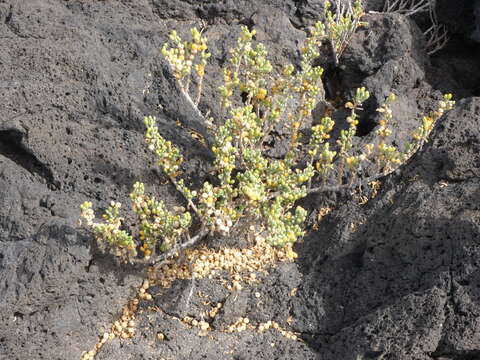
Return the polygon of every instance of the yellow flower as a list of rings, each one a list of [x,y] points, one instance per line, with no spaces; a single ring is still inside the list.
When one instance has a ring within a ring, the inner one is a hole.
[[[201,64],[196,64],[195,66],[195,70],[199,76],[203,77],[205,72],[204,71],[204,66]]]
[[[347,165],[351,166],[353,165],[355,161],[355,157],[354,156],[350,156],[352,157],[349,157],[346,159]]]
[[[267,94],[267,90],[263,88],[259,88],[255,97],[255,98],[259,100],[263,100],[265,99]]]
[[[431,130],[433,123],[433,119],[430,117],[423,117],[423,125],[424,127],[427,131]]]

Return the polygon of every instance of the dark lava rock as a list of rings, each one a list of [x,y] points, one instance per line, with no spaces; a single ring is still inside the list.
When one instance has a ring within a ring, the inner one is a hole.
[[[141,283],[146,272],[131,266],[123,266],[97,250],[91,235],[78,227],[79,203],[91,199],[95,209],[104,209],[112,199],[126,204],[132,184],[138,180],[170,205],[180,205],[182,200],[154,168],[154,160],[143,145],[143,116],[156,115],[161,133],[181,147],[187,160],[184,171],[197,186],[207,177],[211,155],[201,142],[191,139],[188,128],[206,134],[193,109],[185,102],[158,51],[173,28],[183,34],[192,26],[202,27],[210,40],[212,56],[200,109],[221,117],[216,91],[229,47],[233,45],[242,25],[254,26],[269,49],[275,66],[298,59],[297,47],[304,40],[306,27],[323,16],[323,1],[182,0],[116,1],[4,0],[0,2],[0,93],[3,105],[0,114],[0,359],[79,359],[82,353],[93,348]],[[456,19],[473,5],[439,1],[439,19],[452,27],[453,43],[430,59],[425,53],[423,36],[414,23],[396,14],[368,14],[369,28],[358,30],[338,69],[327,71],[326,86],[332,97],[339,88],[344,98],[353,86],[369,86],[373,96],[361,116],[366,125],[355,141],[359,146],[371,138],[377,122],[374,111],[391,90],[400,96],[395,108],[394,143],[400,146],[416,123],[417,116],[432,107],[440,91],[453,91],[465,98],[439,122],[429,143],[396,173],[384,179],[379,194],[363,206],[354,201],[337,203],[334,210],[297,246],[300,256],[296,264],[282,264],[257,283],[232,294],[210,280],[176,281],[170,289],[153,288],[154,303],[141,302],[134,339],[108,341],[96,359],[350,359],[480,359],[479,317],[480,167],[478,44],[464,42],[475,28],[473,13]],[[261,333],[251,330],[230,334],[221,331],[238,317],[247,317],[255,324],[273,320],[286,330],[297,332],[303,342],[289,340],[274,328]],[[207,336],[181,322],[180,317],[202,314],[217,302],[223,305]],[[369,1],[370,10],[381,10],[381,1]],[[320,207],[315,198],[306,200],[311,208]],[[158,340],[157,333],[165,334],[165,341]]]
[[[392,135],[389,141],[396,146],[402,148],[410,138],[412,132],[418,125],[419,117],[432,107],[432,98],[436,95],[426,80],[426,73],[429,68],[429,60],[422,37],[421,32],[414,22],[398,14],[379,14],[375,13],[364,16],[370,25],[357,31],[352,42],[343,55],[340,68],[334,72],[326,75],[326,89],[342,89],[335,95],[330,92],[330,96],[340,96],[349,101],[355,89],[363,86],[367,88],[370,93],[370,97],[363,105],[363,110],[359,112],[360,118],[358,134],[358,147],[375,142],[375,130],[381,115],[376,110],[383,104],[390,93],[396,94],[397,99],[391,106],[392,110],[395,115],[389,125],[392,130]],[[346,114],[344,109],[340,109],[333,115],[336,122],[336,127],[332,133],[332,139],[338,139],[341,130],[348,128],[348,124],[345,120]],[[332,141],[332,147],[336,144]]]
[[[302,251],[307,254],[305,274],[294,307],[299,332],[311,333],[312,340],[326,359],[339,359],[374,358],[411,359],[431,359],[433,355],[474,354],[478,347],[476,311],[472,307],[478,294],[471,286],[478,286],[476,279],[480,235],[478,171],[480,134],[478,128],[479,98],[471,98],[459,102],[456,109],[443,118],[433,135],[433,140],[407,165],[402,174],[388,181],[378,196],[362,208],[343,207],[325,219],[319,232],[306,239]],[[305,304],[317,304],[321,311],[304,310]],[[320,254],[315,260],[309,254]]]

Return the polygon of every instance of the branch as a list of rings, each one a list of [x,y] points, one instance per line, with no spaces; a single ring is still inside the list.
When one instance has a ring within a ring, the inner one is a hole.
[[[180,186],[173,176],[168,176],[168,177],[170,181],[175,187],[178,192],[184,197],[188,204],[188,205],[195,213],[199,218],[201,221],[201,215],[198,209],[191,199],[186,196],[183,192]]]
[[[170,258],[176,256],[180,252],[184,250],[193,246],[208,235],[210,231],[209,229],[202,225],[201,229],[195,236],[191,238],[187,241],[180,244],[175,245],[173,248],[157,257],[146,259],[131,259],[130,262],[134,264],[153,265],[160,266],[168,262]]]
[[[194,102],[188,91],[189,84],[184,85],[180,79],[176,79],[174,75],[174,71],[171,65],[167,62],[166,66],[169,71],[169,76],[167,80],[177,92],[179,92],[180,97],[188,103],[193,111],[195,115],[186,125],[187,127],[191,128],[197,132],[202,135],[208,146],[209,149],[214,141],[212,134],[209,133],[208,128],[208,122],[207,117],[203,115],[198,106],[199,101],[201,93],[201,89],[198,89],[199,91]],[[202,80],[199,86],[202,86],[203,82]]]
[[[449,39],[448,37],[448,33],[447,29],[445,25],[440,25],[437,20],[435,9],[432,7],[430,10],[431,27],[424,32],[424,35],[426,39],[426,49],[429,56],[440,50],[446,45]]]
[[[392,3],[388,0],[384,4],[383,12],[388,13],[397,13],[402,14],[408,17],[418,13],[427,11],[428,9],[432,7],[432,0],[421,0],[417,2],[413,0],[407,1],[409,0],[397,0]]]

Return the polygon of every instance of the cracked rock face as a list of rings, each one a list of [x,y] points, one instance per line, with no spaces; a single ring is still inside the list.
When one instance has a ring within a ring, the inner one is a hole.
[[[439,18],[454,28],[451,46],[430,59],[423,48],[422,34],[412,20],[392,14],[368,14],[369,28],[357,31],[337,70],[329,68],[330,55],[324,54],[326,97],[347,96],[354,86],[368,86],[373,95],[361,116],[365,124],[356,140],[357,147],[369,142],[377,125],[375,110],[390,90],[399,95],[393,110],[399,114],[393,124],[396,145],[402,144],[415,126],[415,118],[431,108],[442,92],[451,91],[463,99],[437,123],[430,142],[398,171],[384,179],[378,194],[363,205],[346,193],[327,198],[332,209],[296,248],[300,258],[294,263],[283,263],[235,292],[227,290],[224,283],[208,279],[175,281],[168,290],[152,286],[153,301],[140,301],[134,338],[108,341],[95,358],[102,359],[351,359],[480,359],[480,132],[480,93],[478,45],[463,42],[469,30],[475,29],[475,17],[464,17],[471,23],[455,26],[454,14],[471,5],[453,8],[439,0]],[[203,26],[213,52],[200,109],[217,117],[220,113],[216,90],[228,49],[233,46],[241,25],[256,26],[259,39],[267,45],[274,65],[297,61],[297,49],[305,37],[306,28],[322,16],[323,1],[171,1],[3,0],[0,4],[0,91],[3,109],[0,113],[0,359],[79,359],[84,352],[92,349],[135,293],[146,273],[143,269],[118,265],[114,259],[99,252],[90,234],[78,227],[79,204],[90,199],[96,209],[104,209],[112,199],[126,204],[132,184],[139,179],[170,206],[180,204],[181,199],[160,177],[143,143],[143,115],[156,115],[161,132],[180,147],[188,160],[185,171],[198,186],[207,178],[211,154],[198,142],[190,138],[190,129],[204,134],[195,112],[181,97],[159,50],[173,28],[184,34],[192,25]],[[181,321],[186,317],[209,320],[211,329],[206,335]],[[325,199],[313,196],[303,202],[314,215],[325,205]],[[224,332],[239,318],[248,318],[251,326],[241,332]],[[204,313],[217,303],[223,305],[211,322]],[[260,333],[253,327],[270,322],[277,324]],[[373,10],[381,9],[380,1],[368,2]],[[296,334],[302,342],[286,337],[287,332]],[[341,119],[342,109],[333,114]]]

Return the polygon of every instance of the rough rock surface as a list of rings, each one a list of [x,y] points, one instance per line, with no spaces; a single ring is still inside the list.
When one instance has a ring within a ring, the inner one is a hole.
[[[134,339],[108,341],[99,353],[97,359],[354,359],[480,359],[480,186],[480,116],[478,44],[464,42],[476,24],[456,23],[453,11],[464,11],[463,6],[448,10],[448,2],[439,1],[439,18],[456,30],[451,46],[430,59],[424,50],[422,35],[413,22],[398,15],[368,14],[369,28],[358,31],[343,58],[341,71],[327,71],[325,82],[332,90],[330,96],[348,97],[347,90],[360,85],[369,86],[373,96],[364,113],[365,126],[356,142],[368,142],[376,123],[374,110],[390,90],[398,92],[395,144],[401,144],[414,125],[413,118],[430,108],[440,91],[453,91],[464,99],[439,122],[428,144],[397,172],[385,178],[377,196],[361,206],[356,199],[340,200],[298,247],[298,262],[279,265],[258,283],[231,294],[223,285],[206,279],[195,281],[179,280],[169,289],[153,288],[154,302],[141,302]],[[182,200],[159,176],[143,143],[143,115],[156,115],[162,132],[182,148],[188,160],[186,171],[199,183],[207,176],[210,154],[196,140],[191,140],[188,128],[204,133],[193,111],[178,95],[178,90],[158,52],[172,28],[184,33],[193,25],[204,26],[213,54],[201,109],[219,115],[215,89],[221,76],[219,69],[242,24],[257,27],[258,37],[270,50],[274,65],[296,60],[297,48],[305,36],[304,28],[322,16],[323,1],[270,0],[266,1],[126,0],[1,0],[0,5],[0,93],[2,101],[0,116],[0,359],[78,359],[97,344],[99,334],[108,329],[146,275],[137,268],[120,265],[97,250],[90,235],[77,226],[80,202],[92,199],[95,208],[103,208],[112,200],[125,202],[133,182],[139,179],[171,205]],[[223,303],[209,336],[200,336],[177,319],[204,311],[207,307],[198,293],[208,294],[210,303]],[[273,320],[283,328],[300,334],[301,342],[288,339],[277,331],[229,333],[220,331],[240,317],[248,317],[254,324]],[[321,206],[321,199],[312,196],[305,202],[315,214]],[[380,10],[379,1],[370,1],[373,10]],[[159,332],[166,335],[165,341],[155,340]]]

